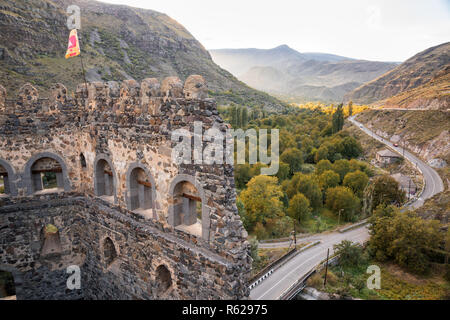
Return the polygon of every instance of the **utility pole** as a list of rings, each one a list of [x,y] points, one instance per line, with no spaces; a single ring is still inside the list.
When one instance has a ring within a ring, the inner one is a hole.
[[[408,200],[410,200],[410,196],[411,192],[410,193],[411,189],[410,191],[411,186],[410,188],[411,183],[411,179],[409,177],[408,184]]]
[[[341,212],[345,209],[341,209],[339,210],[338,221],[338,227],[340,223],[340,220]]]
[[[403,141],[403,158],[405,158],[405,145],[406,141],[404,139]]]
[[[417,182],[417,174],[418,168],[418,164],[416,161],[415,164],[416,168],[415,173],[415,179]]]
[[[294,235],[293,233],[294,241],[294,249],[296,249],[296,243],[297,245],[296,240],[296,235],[295,220],[293,224],[294,224]]]
[[[325,270],[324,283],[324,287],[326,286],[327,278],[328,265],[329,255],[329,249],[328,247],[327,253],[326,266]]]

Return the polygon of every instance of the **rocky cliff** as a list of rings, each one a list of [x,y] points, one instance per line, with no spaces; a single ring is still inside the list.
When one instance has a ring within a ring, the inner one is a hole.
[[[448,124],[450,123],[450,112],[435,110],[412,111],[396,110],[369,110],[358,115],[357,119],[368,127],[374,129],[377,134],[389,140],[402,146],[405,145],[407,149],[411,150],[422,158],[428,161],[438,158],[450,163],[450,133]]]
[[[449,42],[430,48],[417,54],[394,69],[386,73],[378,78],[363,85],[346,95],[345,99],[358,103],[372,103],[393,97],[400,94],[404,93],[403,97],[399,95],[396,104],[415,94],[409,91],[424,86],[420,95],[416,96],[416,101],[420,98],[431,98],[434,96],[428,94],[433,90],[425,86],[433,80],[441,84],[436,88],[433,84],[433,88],[442,91],[442,95],[448,94],[448,81],[441,82],[439,78],[448,74],[450,63],[450,42]],[[412,103],[410,100],[408,105]],[[444,88],[447,84],[447,89]]]

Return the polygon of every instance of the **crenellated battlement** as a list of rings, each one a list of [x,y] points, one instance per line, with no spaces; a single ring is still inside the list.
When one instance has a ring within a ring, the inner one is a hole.
[[[67,109],[91,112],[97,111],[102,112],[112,112],[116,114],[127,113],[156,115],[160,105],[168,100],[205,100],[209,96],[206,82],[201,75],[191,75],[183,82],[177,77],[167,77],[161,82],[155,78],[147,78],[140,83],[134,80],[125,80],[120,83],[115,81],[103,82],[80,83],[73,94],[70,94],[66,87],[60,83],[53,84],[50,89],[50,98],[41,99],[38,90],[32,85],[27,83],[22,86],[14,99],[8,99],[6,89],[0,85],[0,115],[11,115],[24,116],[33,114],[52,115],[57,114],[62,110]]]

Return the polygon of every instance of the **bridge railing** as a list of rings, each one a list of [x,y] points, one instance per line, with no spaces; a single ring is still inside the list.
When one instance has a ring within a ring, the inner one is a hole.
[[[300,253],[320,243],[320,241],[315,241],[299,249],[294,248],[284,255],[278,259],[272,262],[249,280],[249,289],[252,289],[258,285],[267,278],[277,269],[281,267],[294,257],[295,255]]]
[[[259,272],[255,275],[249,280],[249,288],[251,289],[257,285],[265,279],[271,274],[272,274],[275,268],[280,266],[285,262],[292,256],[293,256],[296,251],[297,253],[297,249],[294,247],[293,249],[289,251],[281,257],[279,259],[275,260],[265,267]]]
[[[325,266],[327,262],[323,261],[311,269],[304,275],[294,283],[280,295],[277,299],[278,300],[291,300],[300,292],[306,287],[306,282],[310,276],[311,276],[317,272],[320,272]],[[332,265],[338,262],[339,257],[340,256],[336,255],[329,259],[328,260],[328,265]]]

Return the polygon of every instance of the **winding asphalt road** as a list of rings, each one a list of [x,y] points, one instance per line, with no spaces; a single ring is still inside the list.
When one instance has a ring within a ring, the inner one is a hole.
[[[423,205],[424,201],[443,191],[444,191],[444,185],[442,180],[437,172],[431,167],[426,163],[418,158],[416,156],[400,147],[396,147],[389,141],[377,135],[364,126],[363,124],[355,120],[355,116],[351,116],[353,117],[349,117],[349,121],[356,125],[358,128],[370,136],[388,146],[394,151],[405,157],[407,161],[411,162],[412,164],[417,166],[422,173],[424,178],[425,187],[422,193],[419,198],[414,201],[409,203],[407,207],[414,209],[419,207]]]
[[[314,235],[301,240],[306,241],[321,240],[320,244],[310,248],[298,254],[281,267],[273,272],[269,277],[251,290],[250,298],[256,300],[277,300],[283,292],[287,290],[299,279],[326,258],[328,248],[332,254],[334,245],[339,243],[343,240],[350,240],[354,242],[364,243],[369,237],[368,229],[364,226],[344,233],[335,232],[321,235]],[[444,186],[442,180],[435,170],[412,154],[405,150],[404,155],[406,159],[417,166],[423,174],[425,182],[425,187],[420,197],[409,204],[409,208],[416,208],[421,206],[425,200],[444,190]],[[388,146],[393,150],[403,155],[403,149],[399,147],[394,147],[392,143],[372,132],[352,117],[348,119],[362,131]],[[278,243],[266,244],[270,247],[282,246],[289,243]]]

